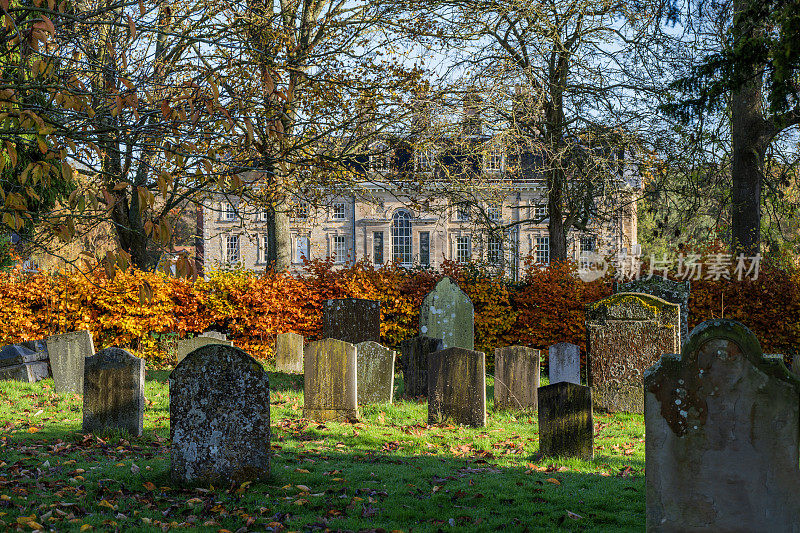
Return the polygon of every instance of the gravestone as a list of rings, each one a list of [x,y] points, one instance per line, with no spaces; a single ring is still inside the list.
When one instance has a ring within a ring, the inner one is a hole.
[[[284,333],[276,335],[274,354],[275,352],[276,369],[278,372],[299,373],[303,373],[303,361],[304,339],[302,335],[291,333]]]
[[[357,381],[358,405],[364,405],[382,403],[392,403],[393,399],[394,379],[394,369],[396,352],[373,341],[366,341],[356,345],[357,355]]]
[[[646,526],[649,531],[798,531],[800,527],[800,473],[797,468],[800,427],[800,380],[788,372],[780,356],[764,356],[757,338],[748,328],[733,320],[713,319],[702,323],[692,331],[680,355],[667,354],[645,374],[644,383],[646,397],[645,414]]]
[[[470,350],[474,350],[474,310],[473,305],[466,293],[462,291],[450,277],[444,277],[425,298],[420,309],[420,335],[442,339],[444,348],[456,347]]]
[[[145,361],[120,348],[112,347],[100,351],[84,361],[83,432],[99,433],[107,429],[123,430],[132,436],[141,436],[143,429],[143,418],[145,403],[144,389],[145,373]]]
[[[428,358],[428,424],[435,424],[445,421],[477,427],[484,427],[486,423],[485,353],[459,348],[447,348],[430,354]]]
[[[521,346],[511,346],[495,349],[494,403],[496,408],[529,410],[533,411],[537,409],[537,391],[540,379],[540,350]]]
[[[593,459],[593,429],[592,391],[590,387],[564,381],[539,388],[538,395],[538,414],[540,453],[547,456],[574,457],[589,460]]]
[[[33,383],[50,376],[48,353],[43,342],[27,341],[19,344],[9,345],[0,349],[0,380],[16,380]],[[39,351],[34,350],[39,347]]]
[[[688,321],[690,286],[690,281],[687,280],[682,282],[670,280],[658,275],[654,275],[649,278],[643,278],[620,284],[614,283],[614,292],[629,292],[649,294],[671,303],[680,305],[680,339],[681,343],[685,343],[688,336]]]
[[[223,341],[227,341],[227,334],[220,332],[212,330],[208,330],[203,332],[198,336],[212,338]]]
[[[574,344],[562,342],[550,346],[548,352],[549,383],[552,384],[562,382],[568,382],[580,385],[580,347]]]
[[[589,305],[587,309],[587,350],[588,383],[593,389],[592,394],[595,407],[612,412],[642,413],[644,404],[642,384],[643,372],[655,363],[663,353],[676,353],[680,349],[679,336],[680,327],[679,306],[650,295],[635,293],[618,293]]]
[[[319,421],[332,420],[355,421],[359,418],[358,406],[357,375],[357,352],[356,345],[340,340],[331,338],[309,343],[304,350],[304,398],[303,417]]]
[[[330,299],[325,301],[323,307],[323,339],[329,338],[341,340],[353,344],[368,341],[380,342],[380,302],[366,299],[347,298],[343,299]]]
[[[169,377],[171,450],[171,477],[177,482],[223,485],[267,478],[270,472],[270,396],[268,376],[259,362],[238,348],[222,344],[209,344],[192,351],[173,370]]]
[[[428,396],[428,354],[444,349],[442,340],[424,336],[419,336],[401,342],[401,365],[403,376],[404,396],[414,398]]]
[[[232,341],[224,340],[215,337],[200,336],[177,341],[176,354],[177,363],[179,363],[191,352],[201,347],[211,344],[218,344],[228,346],[233,346]]]
[[[87,329],[68,333],[50,336],[46,342],[54,383],[54,390],[58,393],[83,393],[84,364],[85,358],[94,355],[94,347],[92,335]]]

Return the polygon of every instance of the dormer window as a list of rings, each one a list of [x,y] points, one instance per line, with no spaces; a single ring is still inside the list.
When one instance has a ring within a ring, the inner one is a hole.
[[[232,221],[236,220],[236,211],[235,207],[232,203],[228,202],[224,202],[222,212],[222,221]]]

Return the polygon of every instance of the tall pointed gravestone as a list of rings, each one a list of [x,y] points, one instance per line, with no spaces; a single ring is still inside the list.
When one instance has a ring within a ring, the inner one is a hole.
[[[304,396],[303,417],[319,421],[334,420],[349,421],[357,421],[359,417],[358,403],[357,356],[356,345],[337,339],[326,339],[309,343],[305,348],[304,359]]]
[[[800,472],[797,467],[800,430],[800,380],[788,372],[780,356],[764,356],[756,336],[739,322],[716,319],[703,322],[692,331],[680,355],[667,354],[644,375],[645,419],[646,523],[648,531],[800,531]]]
[[[303,373],[303,364],[304,342],[303,336],[295,333],[283,333],[276,336],[274,352],[276,368],[277,372],[298,373]]]
[[[470,350],[474,350],[474,307],[466,293],[449,277],[444,277],[425,298],[420,309],[420,335],[434,338],[442,339],[444,349],[455,347]]]
[[[177,359],[177,363],[179,363],[191,352],[201,347],[212,344],[216,344],[228,346],[233,346],[233,342],[226,339],[220,339],[221,335],[217,334],[213,336],[207,336],[204,334],[199,336],[178,341],[176,357]]]
[[[100,351],[85,360],[83,408],[83,432],[99,433],[109,429],[122,430],[132,436],[141,436],[143,429],[143,418],[145,403],[144,389],[145,375],[145,361],[134,356],[125,350],[115,347],[111,347]]]
[[[428,397],[428,358],[429,354],[443,349],[442,340],[423,336],[419,336],[401,342],[401,365],[403,376],[404,395],[411,398]]]
[[[356,345],[357,353],[357,382],[358,404],[363,405],[382,403],[392,403],[393,399],[394,377],[394,371],[396,352],[373,341],[366,341]]]
[[[648,294],[662,299],[666,301],[680,306],[680,337],[681,343],[685,343],[688,337],[688,319],[690,288],[690,281],[685,281],[681,282],[670,280],[658,275],[654,275],[647,278],[643,278],[620,284],[614,284],[614,292],[631,292]]]
[[[429,425],[446,421],[477,427],[482,427],[486,425],[485,353],[459,348],[448,348],[428,355],[428,419]]]
[[[211,344],[199,348],[188,354],[173,370],[169,377],[171,450],[171,477],[177,482],[223,485],[267,478],[270,473],[270,400],[268,376],[259,362],[240,349],[222,344]]]
[[[46,342],[54,381],[54,388],[56,393],[77,393],[82,394],[84,389],[84,370],[85,358],[94,355],[94,345],[92,335],[88,330],[82,330],[69,333],[54,335],[49,337]]]
[[[334,299],[326,300],[323,305],[323,339],[336,339],[355,344],[367,341],[380,342],[380,301],[352,298]]]
[[[635,293],[619,293],[589,305],[587,309],[587,350],[588,383],[592,390],[592,396],[595,407],[611,412],[623,412],[642,413],[644,404],[642,386],[644,371],[655,363],[664,353],[674,353],[679,350],[680,312],[679,306],[650,295]]]
[[[494,402],[496,409],[514,409],[535,411],[537,407],[537,391],[539,387],[540,375],[540,350],[522,346],[512,346],[495,349]]]

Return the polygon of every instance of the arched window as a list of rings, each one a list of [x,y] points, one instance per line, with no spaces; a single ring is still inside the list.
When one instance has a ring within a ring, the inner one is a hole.
[[[403,265],[409,266],[412,262],[412,246],[411,217],[408,211],[403,210],[399,210],[393,215],[391,228],[392,240],[392,257],[394,262]]]

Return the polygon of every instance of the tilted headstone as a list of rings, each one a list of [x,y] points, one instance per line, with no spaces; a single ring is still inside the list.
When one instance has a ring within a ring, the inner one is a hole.
[[[143,419],[145,403],[144,389],[145,375],[145,361],[120,348],[112,347],[100,351],[85,360],[84,372],[83,427],[84,432],[100,433],[107,429],[122,430],[133,436],[141,436],[143,429]]]
[[[169,379],[171,452],[171,477],[176,482],[227,484],[266,478],[270,472],[270,396],[268,376],[259,362],[238,348],[222,344],[211,344],[199,348],[186,356],[173,370]]]
[[[212,344],[218,344],[228,346],[233,346],[232,341],[222,340],[216,337],[200,336],[181,340],[177,342],[176,355],[177,363],[179,363],[191,352],[201,347]]]
[[[646,397],[645,414],[646,526],[649,531],[800,531],[800,472],[797,467],[800,429],[800,380],[788,372],[780,356],[763,356],[757,337],[748,329],[736,321],[715,319],[701,323],[692,331],[680,355],[667,354],[645,374],[644,383]]]
[[[540,453],[547,456],[574,457],[589,460],[593,459],[593,424],[592,391],[590,387],[564,381],[539,388],[538,395],[538,414]]]
[[[380,302],[366,299],[347,298],[343,299],[334,299],[326,300],[323,305],[323,338],[329,338],[341,340],[353,344],[368,341],[380,342]]]
[[[302,335],[291,333],[281,333],[276,336],[274,352],[275,356],[276,370],[279,372],[296,373],[303,373],[303,367],[304,339]]]
[[[45,344],[39,340],[38,343],[26,341],[19,344],[9,345],[0,349],[0,380],[17,380],[32,383],[50,376],[48,354]],[[38,347],[40,351],[33,349]]]
[[[512,346],[495,349],[494,404],[497,409],[537,410],[537,391],[540,379],[540,350],[522,346]]]
[[[642,413],[644,403],[642,385],[643,372],[655,363],[664,353],[675,353],[680,349],[679,336],[680,331],[679,306],[650,295],[635,293],[618,293],[588,306],[586,323],[588,343],[587,363],[588,367],[588,383],[593,389],[592,394],[595,407],[612,412]]]
[[[50,336],[46,341],[54,383],[55,393],[83,393],[84,365],[85,358],[95,354],[92,334],[87,330]]]
[[[445,276],[425,298],[420,309],[420,335],[435,338],[441,338],[444,348],[456,347],[470,350],[474,350],[474,308],[470,299],[451,278]]]
[[[432,424],[449,421],[459,424],[481,427],[486,426],[485,353],[459,348],[448,348],[431,354],[428,358],[428,423]]]
[[[414,398],[428,396],[428,354],[444,349],[442,340],[424,336],[419,336],[401,342],[401,365],[403,377],[404,396]]]
[[[357,381],[357,352],[356,345],[337,339],[326,339],[312,342],[305,347],[304,358],[304,398],[303,417],[319,421],[332,420],[354,421],[359,419]]]
[[[550,346],[548,352],[549,383],[552,384],[562,382],[567,382],[577,384],[581,384],[580,375],[580,347],[574,344],[562,342]]]
[[[648,278],[643,278],[620,284],[614,283],[614,292],[626,292],[643,293],[658,297],[666,301],[680,306],[680,339],[681,343],[685,343],[688,337],[688,321],[690,286],[690,281],[687,280],[682,282],[670,280],[658,275],[654,275]]]
[[[357,381],[358,405],[364,405],[382,403],[392,403],[393,399],[394,379],[394,369],[396,352],[373,341],[366,341],[356,345],[357,353]]]

